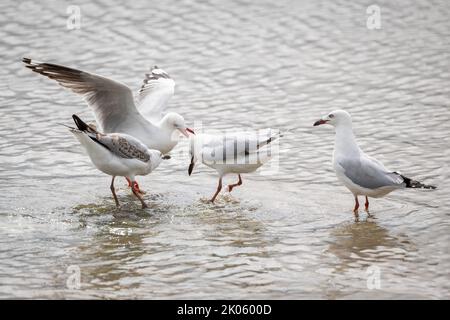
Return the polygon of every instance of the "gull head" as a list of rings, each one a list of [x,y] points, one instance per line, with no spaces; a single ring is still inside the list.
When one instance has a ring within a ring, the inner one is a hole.
[[[177,130],[182,133],[185,137],[189,137],[189,133],[195,134],[194,131],[186,126],[184,118],[180,115],[176,113],[171,112],[166,115],[164,119],[165,124],[171,129],[173,130]]]
[[[157,167],[158,167],[162,160],[167,160],[171,158],[169,155],[164,155],[158,150],[150,149],[149,152],[150,156],[150,160],[152,169],[153,170]]]
[[[352,121],[349,113],[343,110],[336,110],[331,112],[317,121],[315,122],[313,126],[318,126],[323,124],[327,124],[331,125],[335,127],[342,125],[348,126],[349,125],[351,126]]]

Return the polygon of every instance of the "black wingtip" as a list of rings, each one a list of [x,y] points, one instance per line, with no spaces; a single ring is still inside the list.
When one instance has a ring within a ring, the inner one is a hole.
[[[433,190],[437,189],[437,187],[433,185],[427,185],[415,180],[409,178],[400,174],[400,175],[403,179],[406,186],[406,188],[425,189]]]
[[[22,62],[26,64],[30,64],[32,60],[30,58],[24,57],[22,58]]]
[[[90,127],[84,122],[75,114],[73,114],[72,117],[75,123],[79,130],[84,131],[88,131],[88,130]]]

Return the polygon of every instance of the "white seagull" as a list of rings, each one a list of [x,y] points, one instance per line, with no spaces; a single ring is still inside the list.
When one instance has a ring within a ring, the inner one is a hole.
[[[86,124],[77,115],[72,116],[77,128],[69,127],[71,131],[84,147],[96,168],[105,173],[112,176],[112,179],[110,187],[117,207],[119,207],[119,202],[114,187],[114,181],[116,176],[120,176],[127,177],[131,182],[131,188],[133,192],[140,201],[143,209],[147,207],[139,192],[135,178],[136,175],[146,175],[152,172],[160,164],[163,159],[170,159],[170,155],[163,156],[161,152],[157,150],[147,148],[144,144],[137,139],[127,134],[119,133],[102,134]]]
[[[233,188],[242,184],[241,174],[254,172],[265,163],[269,161],[272,156],[272,151],[269,144],[281,135],[277,131],[277,134],[268,128],[257,133],[250,133],[246,132],[220,135],[204,134],[198,134],[190,139],[190,153],[191,161],[188,170],[188,174],[191,175],[196,162],[199,160],[204,164],[216,170],[219,175],[219,180],[217,189],[210,201],[214,202],[222,187],[222,178],[227,174],[233,173],[238,175],[238,182],[228,186],[228,191],[231,192]]]
[[[82,96],[93,111],[96,121],[99,126],[99,131],[106,133],[113,133],[118,132],[127,134],[138,139],[150,149],[155,149],[165,154],[171,151],[178,143],[179,131],[188,138],[188,132],[194,133],[192,129],[188,128],[183,117],[177,113],[171,112],[163,115],[168,102],[174,93],[175,82],[166,72],[156,66],[147,74],[139,91],[136,105],[132,93],[129,87],[119,82],[94,74],[54,64],[38,62],[28,58],[23,58],[26,67],[35,72],[57,81],[61,85]]]
[[[365,205],[365,209],[369,214],[369,202],[368,197],[379,198],[397,189],[412,188],[435,189],[435,186],[427,185],[406,177],[399,173],[391,171],[385,168],[381,162],[365,154],[359,147],[353,133],[351,116],[348,112],[341,110],[337,110],[330,113],[314,123],[314,126],[325,124],[331,124],[335,129],[336,134],[335,141],[335,146],[333,156],[333,163],[334,169],[339,180],[353,193],[355,200],[354,215],[358,218],[358,209],[359,207],[358,196],[365,196],[366,200]]]

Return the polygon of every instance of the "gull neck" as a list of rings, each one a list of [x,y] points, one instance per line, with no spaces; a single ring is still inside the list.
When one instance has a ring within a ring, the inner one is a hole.
[[[160,120],[158,124],[159,128],[163,130],[171,133],[171,132],[175,130],[175,128],[167,122],[169,121],[169,120],[167,115]]]
[[[335,139],[335,153],[338,154],[348,156],[352,155],[356,155],[360,153],[360,150],[355,138],[351,124],[346,123],[344,124],[336,125],[335,130],[336,134]]]

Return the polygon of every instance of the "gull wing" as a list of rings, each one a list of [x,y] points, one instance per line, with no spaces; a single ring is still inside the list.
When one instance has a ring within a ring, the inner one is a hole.
[[[387,171],[383,165],[369,157],[363,155],[358,158],[347,158],[339,160],[339,164],[344,170],[344,174],[355,184],[364,188],[371,189],[375,189],[383,187],[389,187],[400,186],[404,183],[404,179],[397,173]]]
[[[150,121],[154,121],[156,122],[162,119],[164,113],[169,101],[174,94],[175,82],[165,71],[155,66],[146,75],[146,76],[142,85],[139,91],[138,100],[138,108],[144,117]]]
[[[97,75],[79,70],[59,65],[34,61],[28,58],[23,58],[24,65],[33,71],[56,81],[62,86],[67,88],[76,93],[82,95],[94,112],[97,122],[101,127],[101,131],[106,133],[113,132],[122,124],[127,123],[136,123],[136,121],[146,121],[139,113],[134,103],[133,96],[130,89],[125,85],[119,82]]]

